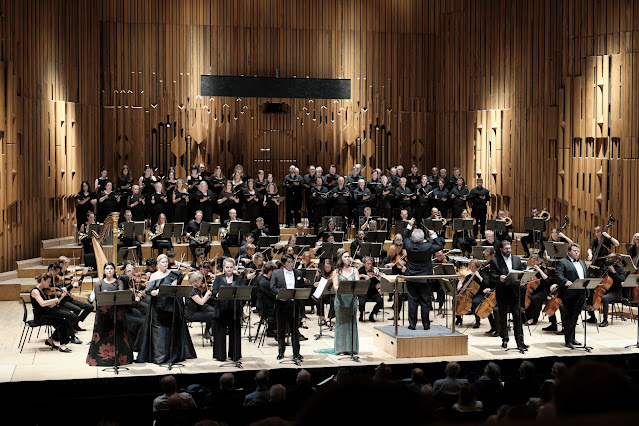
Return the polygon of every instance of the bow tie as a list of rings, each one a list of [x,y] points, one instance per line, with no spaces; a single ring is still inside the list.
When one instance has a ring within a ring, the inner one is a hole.
[[[571,259],[573,263],[579,263],[579,259]]]

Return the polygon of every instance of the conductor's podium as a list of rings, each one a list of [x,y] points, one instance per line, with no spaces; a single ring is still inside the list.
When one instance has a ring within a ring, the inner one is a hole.
[[[395,335],[395,329],[393,325],[375,327],[374,334],[374,345],[385,352],[397,358],[412,358],[442,356],[463,355],[468,355],[468,339],[466,335],[458,332],[452,332],[452,330],[443,326],[431,324],[430,329],[425,331],[419,324],[416,330],[410,330],[406,327],[398,327],[397,335]]]

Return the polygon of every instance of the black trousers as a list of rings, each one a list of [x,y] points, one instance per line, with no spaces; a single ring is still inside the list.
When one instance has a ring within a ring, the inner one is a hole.
[[[213,330],[213,323],[214,307],[208,304],[200,306],[200,311],[191,312],[188,308],[185,313],[185,317],[187,321],[194,322],[206,322],[206,327],[211,330]]]
[[[542,250],[540,250],[540,256],[542,256],[545,250],[543,247],[543,242],[549,240],[545,237],[544,237],[540,234],[538,234],[534,239],[529,236],[531,235],[527,235],[521,238],[521,243],[523,248],[526,255],[529,255],[529,247],[527,246],[534,244],[542,244]]]
[[[204,249],[205,255],[207,258],[211,249],[211,245],[210,240],[203,244],[200,244],[193,240],[189,240],[189,248],[192,254],[194,260],[195,258],[196,260],[196,253],[197,249],[201,248]]]
[[[526,309],[525,314],[527,320],[534,319],[532,320],[537,321],[542,309],[543,303],[546,299],[546,295],[543,291],[532,295],[529,307]]]
[[[216,360],[224,362],[227,358],[226,335],[228,329],[229,342],[228,357],[235,361],[241,359],[241,322],[240,324],[241,311],[237,313],[238,318],[233,318],[233,310],[229,312],[221,312],[220,317],[213,320],[214,332],[213,356]]]
[[[506,300],[498,301],[499,310],[499,314],[497,318],[500,336],[505,341],[509,341],[507,319],[507,313],[511,311],[513,318],[513,328],[515,339],[517,344],[524,343],[523,336],[523,332],[520,308],[517,300],[510,300]]]
[[[611,302],[621,297],[621,292],[612,292],[608,291],[602,298],[603,316],[603,321],[607,321],[609,309],[609,306]]]
[[[61,308],[69,311],[77,316],[74,326],[78,323],[83,321],[90,313],[94,311],[94,307],[92,304],[67,297],[66,297],[60,305]]]
[[[277,326],[278,352],[279,355],[284,355],[286,346],[286,334],[287,330],[290,331],[291,337],[291,341],[294,355],[298,355],[300,352],[300,348],[298,326],[298,315],[294,315],[294,306],[293,302],[276,301],[275,307]]]
[[[285,201],[286,201],[286,225],[293,223],[295,225],[301,222],[302,194],[297,194],[292,196],[288,196]]]
[[[142,247],[140,242],[129,237],[123,237],[117,246],[118,250],[124,247],[131,247],[135,246],[136,248],[136,254],[140,263],[143,260]],[[130,259],[129,259],[125,257],[126,260],[132,260]],[[127,255],[128,257],[128,253],[127,251]]]
[[[430,326],[429,314],[430,308],[430,298],[431,294],[430,283],[426,283],[412,282],[408,281],[406,285],[408,296],[408,313],[409,325],[412,327],[416,327],[417,319],[417,311],[418,305],[421,309],[422,326]]]
[[[165,250],[171,250],[173,247],[171,240],[161,239],[157,238],[159,239],[154,239],[152,242],[152,248],[158,250],[158,254],[162,254]]]
[[[51,336],[52,340],[56,341],[65,346],[70,340],[70,336],[74,335],[73,328],[73,320],[68,311],[64,312],[59,308],[50,308],[48,314],[49,315],[42,315],[37,318],[37,323],[41,325],[49,325],[54,328],[54,332]]]
[[[565,342],[567,344],[575,340],[575,331],[578,318],[584,304],[585,296],[580,292],[580,296],[567,299],[563,299],[564,312],[562,310],[562,318]]]
[[[383,308],[383,297],[377,292],[369,293],[365,295],[358,295],[359,306],[359,310],[362,315],[365,311],[365,303],[370,301],[371,302],[376,302],[375,306],[371,312],[371,314],[377,315],[379,311]]]
[[[474,236],[477,237],[479,231],[483,237],[484,236],[486,224],[487,207],[485,205],[480,207],[473,207],[471,216],[477,220],[474,226]]]
[[[328,209],[325,203],[321,205],[316,205],[314,208],[313,217],[312,221],[314,230],[314,235],[318,235],[321,225],[323,217],[328,215]]]
[[[238,235],[227,235],[221,242],[221,247],[223,248],[224,254],[227,257],[231,257],[231,254],[229,250],[229,247],[240,247]]]

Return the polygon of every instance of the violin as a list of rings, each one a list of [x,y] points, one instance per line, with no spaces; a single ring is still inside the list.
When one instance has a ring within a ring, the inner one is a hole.
[[[394,265],[399,265],[400,268],[405,268],[407,263],[403,260],[406,258],[407,254],[406,249],[402,249],[400,253],[396,254],[394,258],[393,259],[391,268],[392,267],[396,266]]]

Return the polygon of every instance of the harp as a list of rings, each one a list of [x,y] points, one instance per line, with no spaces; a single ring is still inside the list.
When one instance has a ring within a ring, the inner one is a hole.
[[[99,279],[102,279],[104,275],[104,267],[107,262],[111,262],[115,265],[117,265],[117,237],[119,237],[120,233],[118,226],[119,216],[119,212],[112,212],[105,220],[103,225],[101,234],[99,236],[94,230],[91,236],[97,265],[97,272]]]

